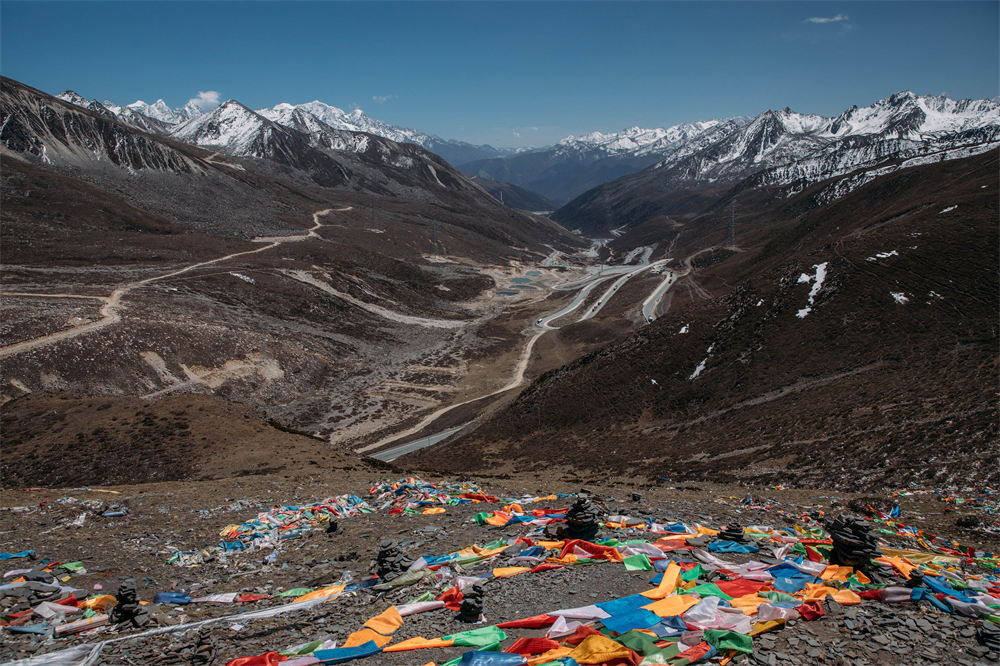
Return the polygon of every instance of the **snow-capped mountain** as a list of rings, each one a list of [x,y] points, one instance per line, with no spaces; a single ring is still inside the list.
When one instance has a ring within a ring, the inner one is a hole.
[[[510,157],[476,161],[462,165],[463,171],[472,175],[512,183],[542,194],[558,203],[564,203],[593,187],[645,168],[688,146],[702,143],[725,134],[747,122],[743,118],[686,123],[666,128],[648,128],[633,127],[612,133],[593,132],[583,136],[569,136],[553,146],[518,153]]]
[[[104,115],[111,117],[117,116],[114,112],[96,100],[88,100],[74,91],[68,90],[54,97],[69,103],[95,112]]]
[[[136,112],[164,123],[169,126],[174,126],[199,114],[184,113],[180,110],[171,109],[162,99],[158,99],[154,104],[148,104],[140,99],[130,104],[123,106],[117,106],[110,102],[105,102],[105,106],[113,110],[119,115],[126,109]]]
[[[786,183],[802,178],[814,181],[891,157],[911,157],[971,143],[995,141],[1000,133],[1000,104],[986,100],[955,101],[945,97],[917,96],[907,90],[863,108],[851,107],[835,118],[796,113],[789,108],[765,111],[740,130],[730,134],[717,143],[695,163],[687,163],[685,154],[674,155],[656,165],[658,169],[679,167],[685,169],[684,177],[699,180],[716,180],[746,176],[748,171],[778,168],[782,174],[768,179],[771,184]]]
[[[599,228],[637,222],[671,210],[679,190],[711,184],[731,184],[751,178],[750,186],[781,186],[786,196],[822,180],[917,157],[937,155],[943,160],[968,153],[962,147],[1000,145],[1000,103],[988,100],[954,100],[941,96],[919,96],[906,90],[862,108],[852,106],[834,118],[797,113],[788,108],[765,111],[748,123],[695,137],[644,171],[613,181],[587,192],[558,211],[554,217],[569,225]]]
[[[303,108],[287,107],[268,114],[282,122],[276,122],[232,99],[207,114],[196,117],[174,128],[169,136],[184,142],[216,150],[227,155],[265,160],[308,174],[317,184],[328,186],[344,186],[399,195],[426,197],[427,192],[445,191],[484,192],[435,155],[412,143],[400,143],[372,134],[334,128]]]
[[[305,131],[294,117],[296,111],[307,113],[317,118],[328,128],[353,132],[362,132],[386,138],[399,143],[414,143],[442,156],[446,161],[455,164],[510,154],[515,151],[447,139],[394,125],[372,118],[360,109],[349,111],[315,100],[302,104],[280,103],[273,107],[256,110],[258,114],[276,123]],[[170,134],[184,124],[209,114],[195,100],[191,100],[181,108],[171,108],[162,98],[151,104],[139,100],[123,106],[107,100],[102,103],[84,98],[68,90],[60,98],[83,107],[100,112],[104,110],[137,127],[161,134]]]
[[[258,109],[257,113],[275,122],[287,125],[296,111],[302,111],[310,114],[331,128],[350,131],[371,133],[398,142],[416,143],[421,145],[431,137],[413,130],[396,127],[382,121],[373,119],[360,109],[356,109],[348,113],[339,108],[315,100],[307,103],[296,105],[282,103],[270,108]]]
[[[281,133],[281,129],[274,123],[259,115],[235,100],[228,100],[210,113],[194,117],[172,128],[169,135],[179,140],[196,145],[223,149],[229,155],[269,158],[264,148],[273,134]]]
[[[141,110],[154,107],[140,102],[126,107],[118,106],[110,102],[101,103],[96,100],[88,100],[71,89],[55,97],[69,103],[124,122],[149,132],[160,134],[166,134],[172,125],[144,113]],[[158,104],[162,104],[162,100],[159,100]]]
[[[398,150],[394,152],[388,145],[367,134],[330,127],[315,116],[301,109],[292,108],[280,116],[281,123],[274,121],[234,100],[228,100],[210,113],[196,117],[174,128],[170,133],[172,137],[187,143],[218,149],[228,155],[266,159],[292,165],[297,163],[307,148],[359,154],[368,152],[372,148],[385,158],[385,162],[399,168],[413,167],[413,160]]]
[[[204,166],[184,152],[117,118],[114,113],[95,100],[87,100],[71,91],[52,97],[3,76],[0,95],[0,149],[24,156],[31,156],[42,164],[58,166],[102,166],[118,167],[130,173],[147,170],[186,174],[201,171]]]
[[[555,147],[557,151],[574,151],[578,152],[597,151],[609,156],[626,153],[637,156],[657,153],[661,155],[669,153],[680,144],[690,141],[699,135],[720,125],[725,121],[711,120],[677,125],[665,129],[661,128],[644,129],[637,127],[631,127],[615,133],[604,133],[596,131],[580,137],[570,136],[560,141]]]
[[[412,143],[423,147],[439,155],[452,164],[460,164],[473,160],[500,156],[513,152],[508,150],[500,150],[488,145],[475,145],[470,143],[441,138],[414,130],[393,125],[370,117],[360,108],[349,112],[317,100],[302,104],[294,105],[287,103],[281,103],[273,107],[256,110],[259,114],[277,123],[288,126],[294,126],[294,115],[296,111],[309,113],[330,128],[355,132],[363,132],[386,138],[399,143]]]

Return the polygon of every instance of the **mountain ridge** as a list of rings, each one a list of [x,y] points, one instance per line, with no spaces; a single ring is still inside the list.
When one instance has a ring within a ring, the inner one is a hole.
[[[608,182],[584,193],[554,213],[553,219],[596,233],[624,225],[633,225],[660,214],[685,214],[691,212],[677,206],[678,193],[701,187],[733,186],[749,178],[757,186],[776,186],[784,189],[784,196],[801,190],[810,184],[854,171],[936,153],[946,159],[952,149],[971,146],[990,146],[1000,141],[1000,103],[989,100],[954,100],[941,96],[919,96],[904,90],[860,109],[854,105],[835,117],[796,113],[789,108],[764,111],[749,122],[704,145],[694,140],[645,170]]]

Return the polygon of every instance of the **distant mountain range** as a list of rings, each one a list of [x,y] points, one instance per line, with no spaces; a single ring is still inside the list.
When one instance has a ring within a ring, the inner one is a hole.
[[[635,225],[658,215],[692,215],[722,187],[779,187],[787,196],[819,181],[865,169],[871,178],[875,170],[914,159],[931,160],[951,159],[981,152],[1000,141],[1000,103],[988,100],[953,100],[944,96],[919,96],[906,90],[861,108],[852,106],[834,118],[794,112],[790,109],[768,110],[753,118],[743,117],[687,123],[666,128],[628,128],[616,133],[597,132],[567,138],[552,146],[531,150],[500,149],[444,139],[372,119],[359,109],[349,112],[319,101],[295,105],[285,103],[254,111],[232,100],[206,114],[194,103],[173,110],[160,99],[154,105],[139,101],[124,106],[87,99],[69,90],[60,99],[145,130],[234,155],[274,160],[315,173],[326,173],[324,184],[333,182],[308,149],[364,154],[380,162],[400,158],[397,168],[412,157],[387,158],[389,151],[379,138],[401,145],[415,144],[443,157],[495,195],[504,187],[510,201],[561,206],[552,217],[567,226],[588,233],[604,233],[613,228]],[[290,129],[303,135],[293,142],[285,132]],[[840,190],[858,185],[844,182]]]
[[[709,141],[730,132],[747,122],[743,117],[683,124],[667,128],[646,129],[634,127],[615,133],[594,132],[580,137],[570,136],[553,146],[521,152],[515,155],[481,160],[458,165],[465,173],[500,181],[506,181],[539,193],[561,205],[596,186],[650,166],[684,146]]]
[[[327,126],[333,129],[368,133],[402,143],[412,143],[423,147],[439,155],[452,164],[459,164],[475,160],[512,154],[515,149],[498,149],[488,145],[479,145],[447,139],[400,127],[372,118],[359,109],[349,112],[314,99],[314,101],[302,104],[280,103],[273,107],[256,110],[258,114],[276,123],[292,126],[300,122],[304,114],[310,114]],[[73,104],[101,113],[110,113],[127,123],[161,134],[173,134],[183,124],[208,114],[192,102],[173,110],[161,98],[151,105],[141,100],[126,105],[119,105],[109,101],[88,100],[71,90],[56,96]]]
[[[914,164],[966,157],[1000,145],[1000,103],[988,100],[955,100],[942,96],[919,96],[907,91],[895,94],[864,108],[852,106],[834,118],[797,113],[788,108],[765,111],[748,123],[735,123],[721,131],[703,133],[674,148],[670,154],[644,170],[594,188],[558,210],[553,217],[568,226],[595,232],[636,224],[659,215],[682,215],[695,212],[701,202],[697,192],[724,187],[780,187],[785,196],[799,192],[813,183],[865,169],[875,169],[918,158]]]
[[[161,211],[188,225],[237,236],[272,233],[282,226],[267,205],[249,205],[246,187],[255,189],[254,200],[267,191],[281,191],[287,182],[438,206],[475,218],[475,232],[501,243],[523,247],[570,236],[548,220],[506,212],[486,190],[437,155],[413,143],[400,143],[374,134],[334,128],[303,108],[285,108],[269,115],[283,121],[278,123],[232,99],[208,113],[194,114],[193,107],[172,111],[160,102],[150,105],[109,106],[69,92],[54,97],[4,77],[0,94],[0,148],[7,154],[126,194],[138,204]],[[247,214],[237,224],[221,211],[238,209]]]

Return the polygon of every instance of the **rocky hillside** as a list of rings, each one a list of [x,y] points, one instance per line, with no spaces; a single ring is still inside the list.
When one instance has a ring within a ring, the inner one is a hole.
[[[0,327],[0,402],[51,391],[154,399],[179,393],[213,394],[250,406],[272,418],[324,436],[400,421],[453,393],[473,360],[502,342],[478,333],[505,301],[492,300],[495,278],[541,260],[556,246],[570,251],[581,242],[547,219],[507,208],[430,152],[365,134],[329,130],[328,138],[344,140],[343,150],[313,145],[315,135],[278,125],[233,102],[199,125],[195,138],[243,136],[246,155],[228,154],[207,138],[202,147],[146,132],[98,110],[85,109],[6,79],[0,95],[0,149],[3,155],[1,252],[4,258]]]
[[[896,171],[861,186],[824,206],[816,205],[830,181],[766,206],[766,196],[738,224],[735,247],[725,246],[729,213],[725,203],[689,222],[654,220],[617,240],[616,245],[636,245],[654,238],[675,250],[677,279],[670,309],[639,332],[541,377],[508,408],[466,437],[404,458],[406,464],[441,469],[539,469],[557,466],[592,469],[596,473],[638,472],[659,477],[895,488],[912,480],[925,485],[979,481],[996,485],[996,419],[998,251],[996,243],[998,150],[984,155]],[[576,324],[559,335],[583,337],[585,324]]]
[[[491,195],[508,207],[532,211],[553,211],[556,207],[553,202],[541,195],[510,183],[495,181],[479,177],[473,177],[472,180]]]

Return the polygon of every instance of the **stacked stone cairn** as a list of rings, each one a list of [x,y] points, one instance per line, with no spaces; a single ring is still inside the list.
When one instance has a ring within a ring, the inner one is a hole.
[[[743,528],[737,522],[732,522],[716,536],[720,540],[731,541],[739,543],[746,543],[746,537]]]
[[[380,542],[375,562],[375,573],[385,581],[391,580],[402,574],[413,564],[414,560],[403,553],[398,543],[394,539],[386,538]]]
[[[592,541],[599,538],[602,521],[601,512],[588,497],[584,496],[576,500],[567,513],[565,526],[561,530],[565,538]]]
[[[150,621],[150,615],[147,609],[138,603],[135,583],[128,578],[120,583],[115,596],[116,604],[112,609],[109,620],[113,624],[121,624],[128,623],[134,627],[143,627]]]
[[[871,560],[881,556],[877,541],[877,536],[872,532],[870,527],[863,519],[839,516],[832,521],[827,523],[826,528],[830,534],[833,542],[833,547],[829,555],[830,563],[845,566],[849,566],[870,574],[876,568]]]
[[[485,591],[481,584],[477,583],[467,587],[463,591],[463,598],[459,612],[458,619],[463,622],[472,623],[479,622],[482,617]]]

